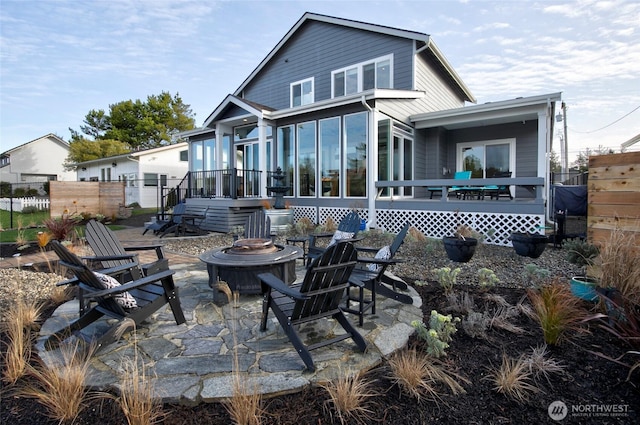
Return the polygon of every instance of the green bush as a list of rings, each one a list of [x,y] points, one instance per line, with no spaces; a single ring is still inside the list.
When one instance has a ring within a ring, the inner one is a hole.
[[[564,247],[567,251],[566,257],[568,262],[582,266],[588,265],[592,264],[594,259],[599,255],[599,251],[598,247],[586,241],[580,240],[572,240],[565,242]]]

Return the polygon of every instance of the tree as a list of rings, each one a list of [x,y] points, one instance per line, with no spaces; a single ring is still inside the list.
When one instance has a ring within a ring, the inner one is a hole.
[[[109,106],[109,113],[102,110],[92,110],[86,115],[79,132],[70,128],[72,141],[77,140],[110,140],[122,142],[132,150],[145,149],[170,144],[175,133],[186,130],[193,129],[195,125],[194,115],[189,105],[184,104],[178,93],[173,98],[169,92],[163,92],[159,95],[149,95],[145,103],[140,100],[126,100]],[[92,148],[92,152],[104,150],[100,148]]]
[[[558,155],[555,151],[552,150],[550,154],[549,161],[550,159],[550,171],[556,173],[562,172],[561,171],[562,167]]]
[[[69,143],[69,153],[63,165],[65,169],[70,170],[75,169],[77,163],[123,154],[130,152],[129,146],[120,141],[108,139],[104,140],[97,140],[93,141],[76,135]]]

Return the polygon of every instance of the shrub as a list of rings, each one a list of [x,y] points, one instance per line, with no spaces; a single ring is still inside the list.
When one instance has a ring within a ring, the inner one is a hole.
[[[476,312],[470,312],[464,320],[462,320],[461,325],[466,334],[473,338],[479,338],[486,339],[487,337],[486,331],[489,327],[490,319],[486,312],[482,313]]]
[[[479,285],[482,290],[487,290],[493,287],[501,281],[499,279],[491,269],[486,268],[482,268],[478,270],[477,274],[479,282]]]
[[[81,219],[82,218],[73,215],[65,214],[58,218],[50,218],[43,221],[44,224],[53,236],[53,238],[59,241],[64,241],[74,229]]]
[[[450,267],[441,267],[443,268],[434,269],[432,270],[435,275],[436,279],[440,284],[446,294],[448,294],[452,291],[457,279],[458,274],[462,271],[459,267],[452,270]]]
[[[543,286],[539,289],[528,289],[527,294],[533,306],[535,317],[541,326],[545,343],[552,345],[557,345],[565,338],[569,338],[573,331],[577,331],[581,329],[580,324],[586,316],[584,311],[581,307],[581,300],[572,294],[569,285],[557,279],[552,282]]]
[[[36,213],[40,211],[38,207],[34,206],[27,206],[22,209],[22,214],[32,214]]]
[[[598,255],[599,251],[598,247],[586,241],[580,240],[571,240],[564,243],[564,247],[567,251],[566,256],[568,262],[582,266],[584,266],[592,264],[594,260]]]
[[[436,310],[432,310],[429,323],[429,329],[420,321],[413,321],[411,324],[416,330],[418,336],[427,342],[427,353],[432,356],[438,358],[446,355],[446,351],[452,339],[452,335],[457,331],[456,324],[461,320],[458,318],[453,319],[451,315],[446,315],[439,314]]]

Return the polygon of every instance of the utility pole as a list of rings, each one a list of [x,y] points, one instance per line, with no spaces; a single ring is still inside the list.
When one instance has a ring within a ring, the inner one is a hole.
[[[564,130],[564,134],[562,138],[561,145],[561,163],[563,178],[564,179],[568,178],[569,169],[568,166],[568,148],[567,129],[567,125],[566,112],[567,108],[564,100],[561,104],[562,114],[558,114],[556,117],[556,122],[563,122]]]

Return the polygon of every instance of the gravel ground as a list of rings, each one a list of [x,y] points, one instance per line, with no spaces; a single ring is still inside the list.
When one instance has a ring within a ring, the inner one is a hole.
[[[579,267],[566,261],[566,251],[548,246],[542,256],[536,259],[518,256],[512,248],[487,245],[479,245],[473,258],[467,263],[455,263],[448,259],[440,240],[418,240],[408,235],[396,258],[404,261],[389,269],[392,273],[405,278],[411,282],[416,280],[423,281],[435,280],[433,269],[442,267],[461,268],[456,282],[463,284],[478,284],[477,271],[484,267],[493,270],[500,281],[498,286],[528,288],[539,282],[539,274],[528,272],[529,264],[533,264],[536,268],[548,271],[549,276],[558,276],[567,281],[571,276],[582,274],[583,270]],[[0,269],[0,321],[9,304],[19,297],[29,300],[46,300],[56,288],[55,284],[63,279],[58,274],[44,273],[13,269]],[[227,234],[215,234],[207,237],[179,239],[166,242],[164,249],[198,255],[214,246],[229,246],[233,238]],[[394,235],[371,231],[364,233],[364,238],[359,245],[379,247],[390,244]],[[276,243],[284,243],[284,237],[278,237]]]

